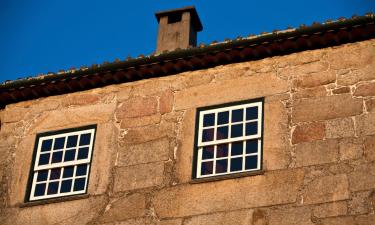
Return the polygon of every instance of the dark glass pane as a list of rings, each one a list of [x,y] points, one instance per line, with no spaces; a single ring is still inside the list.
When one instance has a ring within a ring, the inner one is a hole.
[[[77,145],[78,135],[73,135],[75,136],[69,136],[67,142],[67,146],[65,147],[69,148],[76,147]]]
[[[246,120],[250,120],[257,119],[258,117],[258,107],[249,107],[251,108],[247,108],[246,111]]]
[[[79,144],[80,146],[84,145],[88,145],[90,144],[91,134],[89,133],[85,134],[83,134],[80,136],[80,140]]]
[[[37,184],[35,187],[34,195],[35,197],[39,196],[43,196],[45,192],[46,186],[46,184],[44,183],[40,183],[42,184]]]
[[[222,159],[224,160],[217,160],[216,163],[216,173],[223,173],[227,172],[227,168],[228,160],[226,159]]]
[[[83,148],[80,148],[78,152],[78,156],[77,159],[84,159],[88,158],[88,156],[89,148],[87,147]]]
[[[87,171],[87,164],[82,164],[84,165],[78,165],[76,169],[76,176],[79,176],[86,175]]]
[[[214,134],[214,130],[213,128],[211,129],[204,129],[203,131],[202,138],[202,142],[213,141]]]
[[[52,194],[56,194],[58,192],[58,188],[59,182],[50,182],[48,186],[47,194],[49,195]]]
[[[50,180],[52,180],[59,179],[60,177],[61,172],[61,168],[54,168],[56,169],[52,169],[50,173]]]
[[[72,150],[67,150],[65,153],[64,159],[65,163],[66,161],[70,161],[75,160],[75,154],[76,150],[74,149]]]
[[[50,153],[46,153],[48,154],[41,154],[39,160],[39,165],[45,165],[49,163],[50,155]]]
[[[85,182],[86,178],[77,178],[79,179],[75,179],[74,186],[74,191],[77,191],[84,190],[85,186]]]
[[[242,155],[243,153],[243,143],[242,141],[240,142],[233,142],[232,144],[231,155]]]
[[[227,124],[229,121],[229,111],[224,111],[226,112],[219,112],[218,115],[217,124],[219,125],[223,124]]]
[[[258,140],[250,140],[246,141],[246,153],[248,154],[253,153],[257,153],[258,151]]]
[[[232,138],[236,137],[240,137],[243,136],[243,124],[238,124],[236,125],[232,125],[231,128],[231,136]]]
[[[61,151],[59,152],[54,152],[52,156],[52,163],[57,163],[62,161],[63,152]]]
[[[61,188],[60,192],[63,193],[69,192],[71,191],[72,181],[73,180],[64,180],[63,182],[62,180]]]
[[[202,154],[202,159],[210,159],[214,157],[214,147],[212,146],[206,146],[208,147],[203,147]]]
[[[46,140],[45,139],[42,143],[41,151],[43,152],[44,151],[50,151],[52,146],[52,140],[50,139]]]
[[[65,137],[60,137],[62,138],[57,138],[55,139],[54,148],[55,150],[59,149],[63,149],[65,144]]]
[[[46,181],[48,176],[48,170],[42,170],[38,172],[37,179],[38,183],[40,181]]]
[[[74,166],[68,166],[70,167],[65,167],[64,170],[63,174],[63,178],[72,177],[73,175],[74,170]]]
[[[201,175],[205,175],[212,174],[213,170],[213,162],[211,161],[209,162],[203,162],[201,168]]]
[[[218,127],[217,130],[216,138],[217,140],[226,139],[228,138],[228,126],[223,126],[225,127]]]
[[[217,155],[218,159],[220,157],[227,157],[228,155],[228,144],[221,144],[217,145]]]
[[[242,170],[242,157],[238,158],[235,158],[231,159],[230,171],[238,171]]]
[[[210,126],[214,126],[215,116],[215,115],[213,112],[212,114],[208,114],[204,115],[203,120],[203,126],[205,127]]]
[[[238,110],[233,110],[232,113],[232,122],[238,122],[243,121],[243,109],[236,109]]]
[[[249,135],[253,135],[257,134],[257,122],[249,122],[251,123],[246,123],[246,133],[247,137]]]
[[[247,156],[245,160],[246,160],[245,164],[245,168],[246,170],[249,169],[256,169],[257,167],[257,156]]]

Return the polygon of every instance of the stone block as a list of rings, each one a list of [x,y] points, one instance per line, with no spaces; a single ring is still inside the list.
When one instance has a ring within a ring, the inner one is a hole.
[[[162,185],[165,179],[164,170],[164,163],[160,162],[156,162],[158,163],[153,163],[136,165],[127,167],[120,167],[116,168],[114,180],[114,192],[118,192],[139,189],[157,186]]]
[[[337,84],[347,86],[355,84],[362,81],[367,81],[375,79],[375,71],[373,70],[374,66],[374,63],[363,67],[352,70],[351,72],[349,69],[347,73],[339,74],[338,75],[337,80]]]
[[[204,215],[194,216],[185,220],[183,225],[215,225],[219,224],[232,225],[245,225],[254,224],[253,221],[253,214],[254,210],[244,210],[242,211],[238,211],[226,212]],[[266,220],[265,215],[263,215],[263,220]]]
[[[339,202],[327,203],[319,205],[313,208],[313,214],[315,217],[322,218],[339,216],[343,215],[347,215],[347,205],[346,201],[341,201]]]
[[[206,71],[196,71],[187,73],[184,77],[183,80],[186,85],[186,87],[190,87],[204,85],[210,83],[214,78],[214,73],[210,72]]]
[[[362,157],[363,153],[363,142],[361,138],[346,138],[339,141],[339,148],[340,160],[344,160],[357,159]]]
[[[169,156],[170,144],[168,138],[162,138],[162,139],[134,145],[127,145],[120,148],[117,163],[118,166],[127,166],[147,163],[160,161],[164,161],[168,160]]]
[[[129,118],[140,117],[149,116],[157,113],[157,107],[158,103],[156,98],[154,97],[136,97],[138,98],[133,98],[123,101],[119,108],[117,109],[116,114],[116,118],[118,119]]]
[[[362,100],[358,99],[354,99],[348,94],[343,95],[339,95],[313,98],[309,99],[298,99],[294,101],[292,114],[293,122],[302,122],[322,120],[326,120],[357,115],[362,113],[363,109],[363,104]]]
[[[363,136],[367,135],[371,135],[375,134],[375,113],[368,113],[370,114],[366,114],[355,117],[356,123],[357,125],[358,135]]]
[[[323,72],[315,73],[311,74],[302,76],[298,76],[293,82],[294,87],[301,88],[308,88],[325,85],[330,83],[334,83],[336,79],[336,76],[334,72],[332,71],[327,71]]]
[[[306,64],[297,65],[295,68],[297,76],[299,74],[305,74],[316,73],[326,71],[328,70],[329,66],[328,62],[318,61],[314,61],[316,62],[304,63]]]
[[[280,93],[288,92],[288,85],[286,80],[281,80],[273,73],[267,73],[255,76],[243,77],[236,79],[204,85],[189,88],[176,92],[175,97],[175,110],[179,110],[211,105],[255,98],[273,95]],[[263,81],[267,80],[267,82]]]
[[[339,148],[338,141],[334,139],[329,140],[308,142],[301,143],[296,145],[296,151],[295,149],[296,156],[296,160],[297,166],[305,166],[316,165],[334,162],[338,160],[338,156],[339,156],[338,152]]]
[[[344,174],[340,174],[338,175],[334,175],[326,176],[314,179],[312,182],[308,183],[303,192],[303,204],[311,204],[331,202],[349,199],[350,195],[349,188],[349,184],[347,176]]]
[[[375,220],[375,215],[373,214],[367,214],[369,215],[365,215],[357,216],[355,219],[356,225],[373,225]]]
[[[346,217],[337,217],[322,219],[319,224],[320,225],[358,225],[355,222],[354,217],[348,216],[344,216]]]
[[[342,118],[338,119],[330,120],[326,121],[326,137],[329,138],[335,138],[350,137],[354,137],[355,135],[355,131],[354,122],[352,118]]]
[[[156,193],[153,202],[155,211],[160,218],[177,217],[183,217],[217,212],[229,210],[237,210],[247,208],[267,206],[281,204],[291,203],[296,201],[297,194],[303,179],[304,174],[302,170],[290,170],[286,171],[281,171],[266,173],[265,175],[244,177],[242,178],[190,185],[179,185],[174,187],[163,189]]]
[[[133,144],[146,142],[158,139],[165,137],[173,137],[175,132],[175,123],[167,122],[162,121],[160,124],[151,125],[142,127],[138,127],[132,128],[127,131],[124,136],[120,138],[121,145],[126,144]]]
[[[121,121],[120,128],[123,129],[136,127],[140,127],[160,123],[161,119],[161,115],[159,114],[155,114],[153,115],[141,117],[127,118],[122,119]]]
[[[135,193],[135,194],[125,196],[114,200],[108,205],[107,206],[103,216],[100,217],[99,221],[102,222],[113,222],[120,221],[132,218],[141,217],[145,216],[146,208],[146,199],[144,195],[142,194]]]
[[[370,212],[371,208],[371,199],[372,191],[361,191],[363,192],[358,192],[352,193],[352,195],[351,199],[348,203],[349,209],[349,213],[352,214],[366,214]]]
[[[373,83],[362,83],[357,86],[353,94],[355,96],[360,96],[364,97],[371,96],[375,96],[375,82],[371,82]]]
[[[171,90],[167,90],[162,93],[159,100],[159,110],[161,114],[164,114],[172,111],[173,108],[174,98],[173,92]]]
[[[332,93],[335,94],[339,94],[350,93],[351,90],[350,87],[346,87],[347,86],[343,87],[340,87],[332,90]]]
[[[302,89],[295,90],[297,91],[293,93],[293,99],[297,99],[308,98],[318,97],[327,96],[327,91],[325,87],[323,86],[319,86],[317,87]]]
[[[165,220],[159,221],[158,220],[157,225],[182,225],[182,221],[183,223],[182,219],[168,219],[170,220]]]
[[[349,174],[350,190],[353,191],[372,190],[375,186],[375,162],[371,162],[366,164],[364,163],[356,167],[354,171]]]
[[[268,225],[314,225],[314,224],[311,220],[311,210],[307,208],[299,207],[300,208],[295,208],[281,209],[271,210],[269,213],[269,221]]]
[[[364,152],[365,156],[368,161],[375,161],[375,135],[370,136],[366,137],[365,136],[364,148]]]
[[[365,103],[367,111],[368,112],[372,113],[375,112],[375,98],[373,99],[369,99],[365,101]]]
[[[310,142],[316,140],[322,140],[325,136],[325,124],[322,122],[316,122],[312,123],[304,124],[297,125],[293,131],[292,136],[292,143],[295,144],[303,142]]]
[[[90,105],[98,103],[100,100],[100,95],[95,94],[91,93],[76,93],[72,94],[65,96],[63,101],[61,103],[63,107],[73,106],[78,105]]]

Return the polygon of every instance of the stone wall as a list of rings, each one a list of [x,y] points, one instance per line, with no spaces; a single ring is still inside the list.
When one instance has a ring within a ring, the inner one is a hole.
[[[86,224],[125,225],[294,225],[371,225],[375,218],[375,39],[363,42],[269,58],[261,60],[228,65],[166,77],[110,86],[83,92],[8,105],[0,114],[1,123],[0,138],[0,224]],[[191,183],[192,159],[194,146],[195,114],[197,107],[249,99],[265,97],[264,118],[264,174],[204,183]],[[87,195],[81,199],[36,205],[25,204],[24,199],[36,133],[80,126],[89,124],[98,124],[96,140]]]

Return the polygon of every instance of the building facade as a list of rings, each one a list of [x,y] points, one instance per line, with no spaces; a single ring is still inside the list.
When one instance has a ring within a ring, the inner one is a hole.
[[[0,224],[22,224],[193,225],[369,225],[375,222],[375,36],[374,15],[369,15],[203,46],[195,47],[196,33],[203,28],[193,7],[157,13],[159,24],[158,51],[155,55],[55,74],[3,83],[0,87],[1,118],[0,137]]]

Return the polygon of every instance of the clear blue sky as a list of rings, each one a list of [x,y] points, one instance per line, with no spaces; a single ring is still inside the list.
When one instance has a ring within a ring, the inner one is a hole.
[[[157,23],[153,13],[157,11],[195,5],[202,21],[204,29],[198,36],[198,42],[209,43],[214,40],[222,41],[226,38],[233,38],[250,34],[258,34],[264,31],[281,30],[289,26],[295,27],[301,24],[310,24],[315,21],[322,22],[328,19],[336,19],[340,17],[350,17],[354,14],[363,15],[367,12],[375,12],[375,0],[315,0],[311,1],[295,0],[225,0],[202,0],[198,1],[174,0],[139,0],[135,1],[113,0],[0,0],[0,82],[50,72],[99,63],[106,61],[112,61],[117,58],[123,59],[129,56],[135,57],[141,54],[148,55],[154,51],[156,45]]]

